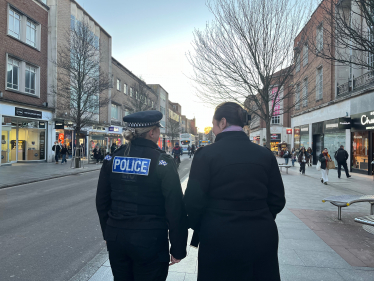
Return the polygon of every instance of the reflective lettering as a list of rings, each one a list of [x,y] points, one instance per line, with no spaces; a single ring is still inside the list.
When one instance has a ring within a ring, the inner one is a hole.
[[[116,169],[116,167],[120,164],[120,160],[119,159],[115,159],[114,169]]]
[[[132,165],[130,170],[130,159],[127,164],[127,166],[126,170],[129,171],[133,171],[134,165],[134,161],[131,161],[131,162]]]
[[[127,169],[126,168],[126,160],[122,160],[121,163],[120,169],[123,170]]]
[[[147,173],[146,166],[147,163],[143,161],[141,167],[141,172],[146,173]]]
[[[137,165],[142,163],[140,162],[142,161],[137,161],[136,160],[134,169],[137,173],[138,172],[140,171],[140,167],[137,168]]]

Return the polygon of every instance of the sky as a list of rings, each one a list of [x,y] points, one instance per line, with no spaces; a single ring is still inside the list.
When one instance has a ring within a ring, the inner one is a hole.
[[[196,95],[191,80],[187,77],[191,76],[192,69],[186,57],[186,53],[191,49],[194,28],[203,30],[205,26],[213,17],[205,4],[205,0],[190,0],[186,1],[176,0],[141,0],[137,1],[119,0],[76,0],[112,37],[112,56],[138,76],[142,77],[148,84],[160,84],[169,94],[169,100],[179,103],[182,107],[182,113],[190,119],[196,116],[197,129],[202,132],[204,128],[211,125],[214,108],[210,105],[202,103]]]

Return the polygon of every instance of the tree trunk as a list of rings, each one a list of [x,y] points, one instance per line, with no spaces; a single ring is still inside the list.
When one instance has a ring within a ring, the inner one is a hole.
[[[266,145],[270,150],[271,148],[271,139],[270,126],[270,122],[268,121],[266,121]]]

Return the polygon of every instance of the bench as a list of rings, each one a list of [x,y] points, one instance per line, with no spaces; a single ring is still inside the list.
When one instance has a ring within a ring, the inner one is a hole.
[[[370,211],[370,215],[374,215],[374,195],[341,195],[337,196],[331,196],[326,198],[321,201],[324,202],[329,202],[333,205],[338,207],[338,219],[341,220],[341,208],[350,206],[351,204],[363,202],[369,202],[371,205]]]
[[[279,164],[280,171],[282,171],[282,168],[286,168],[286,172],[288,175],[288,169],[293,166],[289,165],[287,165]]]
[[[374,215],[369,215],[371,216],[366,216],[353,219],[355,220],[355,222],[371,226],[374,226]]]

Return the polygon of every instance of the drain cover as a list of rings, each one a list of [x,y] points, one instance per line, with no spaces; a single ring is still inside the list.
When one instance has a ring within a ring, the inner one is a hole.
[[[374,235],[374,226],[364,225],[363,224],[362,228],[369,233]]]

